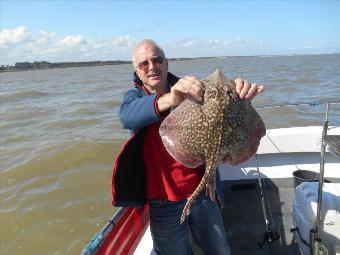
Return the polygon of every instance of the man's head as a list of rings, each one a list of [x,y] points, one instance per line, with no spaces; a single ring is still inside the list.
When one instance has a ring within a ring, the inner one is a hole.
[[[164,52],[153,40],[145,39],[138,43],[134,51],[133,56],[133,65],[136,70],[139,77],[143,82],[150,92],[157,92],[164,93],[166,88],[167,83],[167,79],[168,65]]]

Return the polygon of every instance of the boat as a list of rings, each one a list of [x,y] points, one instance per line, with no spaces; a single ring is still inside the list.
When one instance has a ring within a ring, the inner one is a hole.
[[[296,255],[300,254],[304,255],[307,248],[311,255],[318,254],[340,255],[340,234],[335,236],[335,248],[331,246],[329,253],[316,252],[312,250],[312,239],[306,241],[300,235],[294,214],[300,186],[318,182],[317,187],[321,187],[321,195],[318,197],[320,190],[316,191],[320,206],[323,198],[322,188],[329,183],[334,184],[340,190],[340,162],[339,147],[340,127],[328,121],[328,107],[334,105],[340,105],[340,102],[327,102],[325,125],[321,126],[310,126],[268,129],[260,144],[256,156],[243,164],[233,167],[223,164],[219,166],[225,197],[225,207],[221,209],[227,236],[233,255],[257,254]],[[82,255],[126,254],[143,255],[156,254],[153,250],[148,215],[148,206],[146,205],[142,208],[118,208],[112,217],[99,232],[95,234],[82,251]],[[193,254],[198,255],[203,254],[195,241],[191,238]],[[336,202],[338,206],[335,211],[336,217],[340,218],[340,195]],[[321,226],[311,223],[318,231],[323,229],[322,221]],[[323,104],[313,102],[312,106]],[[334,223],[340,228],[340,221]],[[304,104],[300,103],[287,106],[294,106]],[[286,107],[286,105],[269,107]]]

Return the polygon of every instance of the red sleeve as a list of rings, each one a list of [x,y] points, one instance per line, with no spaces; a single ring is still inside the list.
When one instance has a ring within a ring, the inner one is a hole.
[[[157,101],[159,97],[163,95],[164,94],[160,94],[160,93],[155,97],[154,104],[155,111],[157,115],[160,119],[166,118],[165,117],[170,113],[170,109],[167,110],[163,112],[160,112],[158,106]]]

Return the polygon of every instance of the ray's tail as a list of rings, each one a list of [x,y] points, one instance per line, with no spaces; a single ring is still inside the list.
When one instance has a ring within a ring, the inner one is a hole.
[[[215,178],[216,167],[217,165],[214,160],[214,163],[211,164],[207,163],[207,166],[203,176],[199,184],[193,193],[188,199],[183,209],[180,221],[181,225],[183,223],[187,215],[188,216],[190,213],[190,209],[192,204],[198,196],[200,193],[206,186],[208,184],[212,181],[216,181],[210,179]],[[215,189],[214,191],[210,190],[210,195],[212,191],[213,192],[215,193]],[[215,187],[213,184],[213,188]]]

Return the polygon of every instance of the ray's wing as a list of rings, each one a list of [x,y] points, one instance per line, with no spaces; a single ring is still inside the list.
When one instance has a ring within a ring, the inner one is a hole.
[[[236,99],[229,105],[228,112],[225,116],[225,125],[229,127],[228,134],[222,142],[222,152],[223,162],[232,165],[232,166],[240,164],[250,159],[257,151],[261,138],[265,135],[266,131],[265,126],[261,118],[249,102],[240,99]]]
[[[187,99],[182,103],[167,116],[159,128],[159,132],[163,143],[166,149],[171,156],[176,160],[187,167],[194,168],[204,163],[204,156],[199,150],[197,145],[199,141],[196,140],[195,133],[197,130],[197,123],[201,117],[202,118],[199,108],[200,108],[198,104],[192,100]]]

